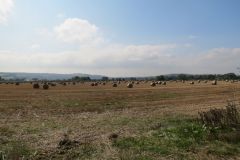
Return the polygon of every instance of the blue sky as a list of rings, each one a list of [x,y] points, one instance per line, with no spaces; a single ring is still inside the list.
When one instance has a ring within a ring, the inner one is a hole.
[[[42,72],[73,73],[79,72],[95,74],[102,74],[110,76],[136,76],[155,75],[171,73],[214,73],[237,72],[236,68],[239,67],[240,49],[239,43],[240,41],[240,1],[238,0],[166,0],[50,0],[0,0],[0,71]]]

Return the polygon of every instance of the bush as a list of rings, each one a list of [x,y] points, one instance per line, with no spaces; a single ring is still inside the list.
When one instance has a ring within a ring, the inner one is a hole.
[[[228,103],[225,109],[210,109],[209,111],[203,112],[199,112],[200,120],[203,124],[209,127],[216,128],[216,127],[225,128],[233,127],[235,128],[239,128],[240,123],[239,116],[239,112],[238,112],[236,103],[232,102],[228,102]]]

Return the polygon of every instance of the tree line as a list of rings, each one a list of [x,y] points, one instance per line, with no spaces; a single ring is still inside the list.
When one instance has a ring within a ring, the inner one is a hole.
[[[167,80],[239,80],[240,78],[240,76],[235,74],[236,73],[228,73],[226,74],[205,74],[197,75],[185,74],[169,75],[164,75],[156,76],[156,80],[160,81]]]

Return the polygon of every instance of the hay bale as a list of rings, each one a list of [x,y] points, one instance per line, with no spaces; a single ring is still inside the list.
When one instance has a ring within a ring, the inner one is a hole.
[[[117,84],[115,83],[114,82],[113,87],[117,87]]]
[[[93,86],[98,86],[98,83],[96,82],[94,82],[89,85]]]
[[[53,87],[55,87],[57,85],[54,83],[49,84]]]
[[[213,82],[212,80],[212,85],[217,85],[217,81],[215,79]]]
[[[49,89],[49,85],[45,83],[43,86],[44,91],[45,90]]]
[[[133,84],[132,83],[128,83],[127,86],[127,88],[133,88]]]
[[[155,81],[154,83],[153,81],[150,85],[150,86],[155,87],[156,85]]]
[[[161,85],[162,83],[162,81],[158,81],[157,84]]]
[[[166,81],[165,81],[161,83],[163,84],[161,85],[166,85]]]
[[[16,87],[17,86],[21,84],[18,82],[15,83]]]
[[[37,83],[34,83],[33,85],[33,89],[39,89],[40,87],[41,86]]]
[[[194,85],[194,81],[191,81],[190,84],[193,85]]]

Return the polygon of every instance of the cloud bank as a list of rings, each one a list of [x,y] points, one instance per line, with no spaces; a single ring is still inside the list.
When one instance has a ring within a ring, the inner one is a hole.
[[[44,30],[46,38],[53,37],[52,41],[55,41],[66,47],[70,45],[78,46],[77,49],[67,49],[54,52],[47,51],[37,51],[42,45],[38,44],[34,44],[30,47],[35,50],[31,52],[4,51],[0,51],[0,67],[2,71],[43,72],[68,73],[83,73],[100,74],[110,76],[147,76],[174,73],[220,73],[235,72],[237,67],[240,65],[240,48],[216,48],[203,51],[191,52],[191,45],[171,43],[172,44],[143,44],[139,45],[133,44],[122,44],[105,41],[106,37],[102,36],[100,29],[95,25],[86,20],[77,18],[67,18],[60,24],[48,30]]]

